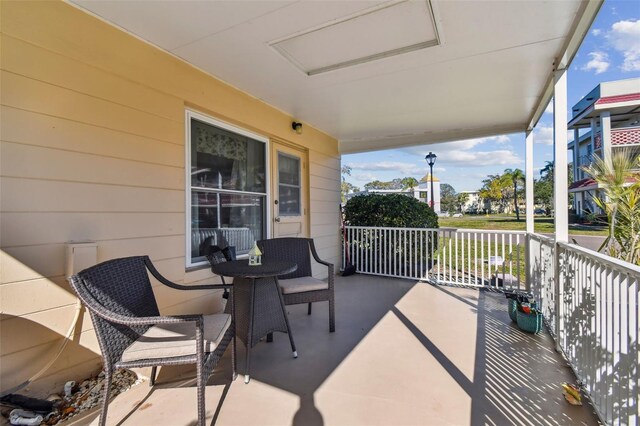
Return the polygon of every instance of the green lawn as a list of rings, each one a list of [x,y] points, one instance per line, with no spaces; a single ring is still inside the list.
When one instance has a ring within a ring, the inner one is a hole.
[[[517,221],[514,215],[467,215],[458,218],[448,217],[440,217],[438,220],[440,227],[447,227],[477,229],[512,230],[519,230],[524,231],[526,226],[524,215],[521,215],[521,220]],[[569,234],[576,235],[597,235],[606,236],[607,232],[606,228],[600,227],[590,227],[582,225],[569,225]],[[536,216],[535,219],[535,232],[540,233],[554,233],[554,227],[553,218]]]

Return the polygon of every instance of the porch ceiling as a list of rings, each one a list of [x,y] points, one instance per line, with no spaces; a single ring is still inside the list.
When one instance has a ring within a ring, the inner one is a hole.
[[[75,4],[167,51],[242,90],[337,138],[343,153],[382,149],[523,131],[539,117],[550,94],[550,76],[556,61],[562,69],[570,61],[601,4],[600,0],[589,3],[577,0],[544,2],[534,1],[495,1],[477,2],[447,1],[417,2],[368,0],[360,1],[181,1],[161,2],[72,0]],[[425,27],[435,22],[436,42],[431,29],[424,30],[424,41],[407,22],[407,15],[399,10],[413,5],[423,11]],[[302,63],[329,65],[338,58],[344,63],[361,62],[364,55],[378,59],[311,75],[303,71]],[[380,10],[385,10],[385,51],[377,51],[381,19],[375,19]],[[298,55],[297,66],[281,52],[282,44]],[[309,31],[320,28],[332,28],[328,33]],[[360,23],[349,28],[348,22]],[[297,40],[291,36],[304,35]]]

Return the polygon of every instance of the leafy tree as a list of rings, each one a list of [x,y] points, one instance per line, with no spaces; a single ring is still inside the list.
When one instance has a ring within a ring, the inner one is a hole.
[[[640,155],[634,156],[630,150],[616,150],[605,160],[595,156],[593,163],[582,170],[592,176],[604,194],[604,197],[593,197],[594,203],[607,213],[609,233],[599,250],[605,249],[609,255],[640,266],[640,174],[633,170],[640,166]]]
[[[418,180],[413,177],[406,177],[401,180],[403,190],[412,190],[419,185],[419,184]]]
[[[514,206],[516,214],[516,220],[520,222],[520,215],[518,203],[518,183],[524,182],[525,178],[523,171],[519,169],[505,169],[503,176],[504,179],[509,179],[513,184],[513,198]]]
[[[547,215],[550,215],[553,207],[553,181],[548,180],[544,178],[534,181],[534,201],[535,203],[543,206],[545,210]]]
[[[360,191],[361,189],[346,181],[346,176],[351,176],[352,169],[349,165],[345,165],[341,167],[341,197],[342,203],[346,203],[346,196],[347,194]]]
[[[415,187],[419,184],[416,179],[412,177],[406,177],[404,178],[396,178],[390,181],[383,181],[375,180],[364,185],[364,188],[368,190],[403,190]]]
[[[541,175],[541,179],[548,180],[552,182],[553,182],[554,178],[554,162],[552,161],[545,161],[545,166],[541,169],[540,173]]]
[[[360,188],[348,182],[342,180],[341,185],[341,199],[344,204],[346,201],[346,194],[360,192]]]
[[[554,161],[546,161],[545,165],[540,172],[541,177],[534,182],[534,203],[543,205],[548,215],[550,215],[553,207],[554,195]],[[574,178],[572,165],[568,165],[568,181],[572,182]],[[573,194],[569,194],[569,201],[572,205],[574,196]]]
[[[365,184],[364,186],[365,190],[382,189],[391,189],[391,183],[389,182],[384,182],[377,180],[373,181]]]
[[[469,194],[467,193],[458,193],[456,196],[456,201],[458,212],[462,213],[463,208],[464,206],[467,202],[469,198]]]
[[[479,192],[479,196],[483,199],[489,202],[489,212],[491,213],[493,203],[501,203],[501,208],[504,201],[505,196],[504,192],[505,186],[505,181],[502,177],[502,175],[497,174],[495,175],[490,175],[485,179],[483,181],[483,186]]]
[[[455,190],[450,184],[444,183],[440,187],[440,199],[441,211],[449,213],[456,213],[458,204],[457,199],[457,195]]]

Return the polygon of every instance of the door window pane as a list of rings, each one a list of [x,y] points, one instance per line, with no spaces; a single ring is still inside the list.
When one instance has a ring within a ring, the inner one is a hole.
[[[299,158],[287,155],[282,153],[278,153],[278,200],[279,202],[278,207],[280,216],[297,216],[301,215],[300,160]]]
[[[280,186],[279,190],[280,192],[279,205],[279,214],[282,216],[300,216],[300,188]]]
[[[278,161],[279,183],[281,184],[299,186],[300,184],[300,159],[280,153],[278,155]]]

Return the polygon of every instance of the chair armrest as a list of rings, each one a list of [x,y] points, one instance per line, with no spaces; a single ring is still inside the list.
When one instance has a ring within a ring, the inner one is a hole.
[[[324,261],[320,259],[315,247],[315,245],[312,239],[309,239],[309,241],[311,252],[315,261],[320,264],[324,265],[332,269],[334,265],[331,263]]]
[[[156,279],[161,283],[169,287],[179,290],[200,290],[223,289],[232,288],[232,284],[217,284],[197,285],[189,286],[178,284],[168,280],[159,273],[148,257],[145,257],[145,263],[147,268]]]
[[[99,304],[91,304],[89,308],[92,312],[108,321],[123,325],[130,326],[150,325],[174,323],[195,322],[197,327],[203,327],[203,314],[198,314],[167,316],[135,317],[116,313]]]
[[[328,267],[328,284],[331,291],[333,293],[334,279],[334,264],[321,260],[316,250],[315,245],[313,239],[309,239],[309,241],[311,252],[316,262],[320,264],[324,265]]]

